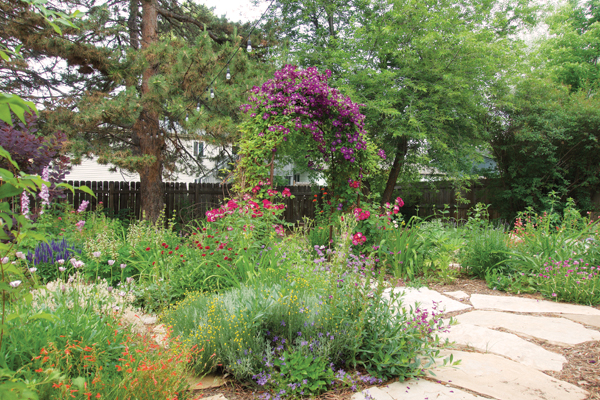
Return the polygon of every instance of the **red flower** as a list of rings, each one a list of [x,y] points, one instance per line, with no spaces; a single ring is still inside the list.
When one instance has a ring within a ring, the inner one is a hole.
[[[397,203],[399,207],[403,207],[404,203],[405,202],[401,199],[403,198],[397,197],[396,199],[396,203]]]
[[[147,246],[146,251],[150,251],[150,247],[148,247]]]
[[[284,189],[281,193],[283,197],[290,197],[291,195],[291,190],[290,192],[289,188],[284,188]]]

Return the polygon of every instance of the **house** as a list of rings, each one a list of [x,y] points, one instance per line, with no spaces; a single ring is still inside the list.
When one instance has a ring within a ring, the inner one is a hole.
[[[232,149],[228,148],[225,155],[221,148],[196,140],[184,140],[184,146],[186,151],[201,161],[205,173],[193,174],[182,172],[176,173],[176,179],[169,177],[163,177],[163,181],[174,181],[184,183],[221,183],[225,177],[219,172],[225,168],[231,159]],[[98,164],[97,157],[83,158],[81,164],[72,166],[71,173],[65,178],[70,181],[117,181],[140,182],[139,174],[118,169],[113,171],[114,166]],[[280,177],[279,181],[283,180],[285,185],[307,185],[311,184],[308,173],[299,173],[295,172],[292,165],[288,165],[282,168],[275,168],[275,175]]]

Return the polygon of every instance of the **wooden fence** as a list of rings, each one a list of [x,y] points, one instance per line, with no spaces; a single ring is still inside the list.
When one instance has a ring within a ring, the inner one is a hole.
[[[460,194],[468,203],[457,203],[456,192],[449,182],[437,182],[434,188],[429,183],[421,182],[413,184],[409,187],[398,189],[401,197],[410,192],[406,206],[401,212],[407,216],[417,214],[421,217],[436,215],[445,210],[450,212],[445,216],[458,220],[468,220],[469,211],[478,203],[491,204],[490,181],[482,180],[468,191]],[[199,183],[184,183],[166,182],[164,204],[167,219],[175,215],[179,221],[187,221],[205,218],[205,212],[221,205],[225,197],[230,197],[230,185]],[[76,209],[83,200],[89,200],[94,211],[100,201],[111,215],[140,218],[141,210],[140,182],[118,182],[70,181],[68,183],[76,188],[83,185],[87,186],[96,194],[96,198],[76,189],[75,194],[68,192],[68,200]],[[303,220],[303,217],[315,218],[315,204],[323,204],[320,194],[317,198],[318,202],[313,202],[315,193],[323,193],[309,186],[289,186],[294,198],[284,200],[287,206],[284,215],[287,222],[296,223]],[[492,219],[499,218],[499,212],[491,207],[488,210]],[[594,198],[594,202],[600,206],[600,194]],[[40,201],[32,198],[32,207]]]
[[[456,220],[468,220],[469,212],[477,203],[490,204],[491,200],[489,187],[491,182],[483,180],[466,192],[461,192],[461,197],[468,202],[457,203],[456,190],[452,187],[450,182],[438,182],[433,189],[429,183],[421,182],[411,185],[411,189],[420,194],[414,204],[415,211],[414,213],[421,217],[426,217],[434,215],[438,215],[445,210],[449,212],[446,216]],[[488,211],[492,220],[501,217],[498,211],[490,207]]]
[[[186,221],[205,218],[206,211],[219,207],[223,202],[224,198],[230,197],[230,185],[203,183],[187,183],[165,182],[164,187],[165,194],[164,201],[166,218],[170,219],[174,216],[181,221]],[[86,185],[97,195],[95,197],[76,189],[74,193],[68,192],[68,202],[77,208],[84,199],[90,202],[91,210],[95,210],[100,202],[110,215],[140,218],[141,210],[140,182],[96,181],[67,181],[75,188]],[[290,191],[296,197],[292,199],[288,198],[284,201],[287,206],[284,215],[287,222],[297,223],[305,217],[314,218],[314,211],[313,192],[310,186],[290,186]]]

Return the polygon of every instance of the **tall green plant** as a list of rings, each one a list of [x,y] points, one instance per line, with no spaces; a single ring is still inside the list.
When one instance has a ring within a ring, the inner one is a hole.
[[[421,234],[420,225],[421,221],[419,217],[413,216],[406,225],[393,229],[387,230],[387,234],[379,249],[381,258],[391,271],[395,277],[412,279],[422,271],[423,263],[424,258],[428,250],[433,244],[428,237]]]
[[[35,267],[29,267],[26,263],[19,263],[24,257],[21,246],[25,239],[31,239],[39,241],[46,241],[44,233],[35,229],[35,224],[12,202],[24,195],[23,199],[28,199],[28,195],[35,195],[37,191],[49,186],[49,182],[44,181],[38,176],[21,174],[17,164],[6,150],[0,147],[0,157],[7,160],[10,170],[0,167],[0,277],[1,305],[2,313],[0,321],[0,348],[2,348],[5,332],[8,328],[7,322],[17,318],[21,315],[7,306],[9,302],[22,302],[29,303],[33,300],[28,288],[38,286],[38,281]],[[8,382],[0,383],[0,397],[14,398],[15,393],[36,397],[30,390],[27,383],[19,380],[12,380],[16,372],[5,367],[4,378],[9,377]],[[50,314],[41,311],[27,317],[27,319],[45,319],[52,318]],[[61,184],[61,186],[74,190],[69,185]],[[83,189],[91,194],[88,187]]]

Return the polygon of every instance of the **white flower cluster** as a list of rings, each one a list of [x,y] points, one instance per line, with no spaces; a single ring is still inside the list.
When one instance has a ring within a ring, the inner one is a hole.
[[[32,291],[33,299],[32,305],[34,308],[55,310],[60,305],[65,305],[69,308],[73,308],[77,304],[82,307],[91,307],[95,312],[104,313],[129,310],[134,312],[136,311],[131,305],[135,299],[134,295],[124,287],[114,290],[108,284],[107,280],[99,280],[95,283],[91,284],[87,283],[81,274],[75,273],[65,282],[59,279],[48,283],[45,288],[39,289]]]

